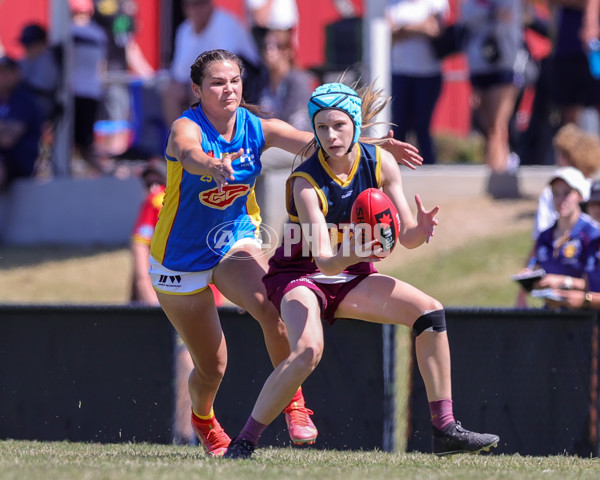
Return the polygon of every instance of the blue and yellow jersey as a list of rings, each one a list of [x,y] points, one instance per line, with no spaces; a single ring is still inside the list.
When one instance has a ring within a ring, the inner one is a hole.
[[[242,107],[237,110],[235,136],[228,143],[214,128],[203,113],[201,106],[197,106],[185,111],[182,115],[198,124],[202,132],[202,149],[209,155],[219,158],[224,154],[237,152],[241,147],[245,153],[233,162],[234,179],[219,192],[217,185],[211,176],[193,175],[186,171],[178,160],[165,154],[167,162],[167,183],[164,202],[151,244],[151,255],[161,264],[171,270],[186,272],[203,271],[214,267],[236,241],[245,238],[258,238],[258,230],[261,220],[255,194],[255,181],[262,169],[260,158],[265,142],[260,119]]]

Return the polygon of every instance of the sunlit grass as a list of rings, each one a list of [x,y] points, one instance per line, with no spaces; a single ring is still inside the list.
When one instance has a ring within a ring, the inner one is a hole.
[[[113,444],[107,445],[61,442],[1,441],[0,446],[0,480],[26,480],[30,479],[67,480],[211,480],[216,479],[249,480],[322,479],[332,480],[423,479],[515,479],[536,480],[540,478],[552,480],[577,479],[597,479],[599,460],[560,456],[544,457],[524,457],[517,455],[461,455],[440,459],[431,454],[409,453],[388,453],[377,451],[349,451],[319,450],[311,448],[259,448],[252,460],[234,461],[207,458],[199,448],[143,444]]]

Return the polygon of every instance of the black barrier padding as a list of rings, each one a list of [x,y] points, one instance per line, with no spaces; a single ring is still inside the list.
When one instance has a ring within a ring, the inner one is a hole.
[[[598,404],[591,404],[592,343],[597,319],[594,312],[552,312],[541,310],[448,310],[446,315],[452,362],[453,395],[455,416],[467,429],[498,434],[502,438],[495,453],[531,455],[577,454],[582,456],[597,455],[597,438],[590,438],[590,407],[597,412]],[[410,418],[411,430],[408,441],[408,451],[431,452],[431,429],[424,387],[413,357],[412,390],[410,401]]]
[[[172,370],[172,330],[161,309],[118,307],[0,307],[0,438],[110,442],[131,441],[170,442],[173,400],[171,386]],[[381,326],[353,320],[340,320],[334,326],[324,325],[325,350],[320,364],[304,385],[307,406],[315,411],[313,418],[320,432],[316,447],[342,449],[391,449],[393,403],[389,387],[384,384],[384,341]],[[220,315],[228,346],[228,368],[215,403],[215,409],[221,423],[232,436],[238,433],[248,417],[262,385],[272,370],[259,324],[246,314],[239,314],[233,309],[221,309]],[[264,433],[260,445],[290,445],[282,414]],[[388,351],[387,376],[393,379],[393,354]],[[393,330],[388,330],[388,337],[393,339]]]
[[[171,430],[173,403],[171,380],[172,372],[173,329],[158,309],[115,309],[99,307],[1,307],[0,313],[0,438],[39,440],[66,440],[110,443],[128,441],[171,443]]]
[[[366,450],[388,448],[384,441],[384,422],[391,419],[393,407],[385,403],[383,371],[383,339],[381,326],[354,320],[339,320],[332,326],[323,324],[325,348],[321,362],[302,387],[308,407],[314,411],[313,420],[319,430],[319,436],[314,448]],[[272,370],[258,323],[247,315],[239,315],[233,310],[221,310],[221,321],[228,345],[228,368],[215,402],[215,410],[223,427],[232,435],[236,435],[246,422],[264,382]],[[280,415],[265,431],[261,439],[261,445],[286,446],[290,443],[284,416]]]

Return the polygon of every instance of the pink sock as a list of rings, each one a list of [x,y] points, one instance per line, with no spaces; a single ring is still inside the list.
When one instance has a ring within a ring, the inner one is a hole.
[[[256,446],[261,435],[267,426],[261,423],[256,421],[252,416],[250,416],[242,430],[238,436],[238,438],[247,440],[251,442]]]
[[[452,399],[443,399],[441,400],[429,402],[429,406],[431,415],[431,419],[433,426],[439,430],[441,430],[449,424],[455,421],[453,413],[453,403]]]

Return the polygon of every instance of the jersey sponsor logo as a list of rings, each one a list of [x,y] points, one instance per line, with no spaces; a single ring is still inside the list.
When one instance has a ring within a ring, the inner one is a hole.
[[[255,156],[251,149],[249,147],[244,154],[240,157],[239,162],[241,164],[250,163],[248,164],[253,164],[254,162]]]
[[[218,187],[202,192],[199,196],[201,203],[210,207],[220,209],[224,209],[228,207],[238,198],[246,194],[250,189],[249,185],[243,184],[238,185],[223,185],[220,192]]]

